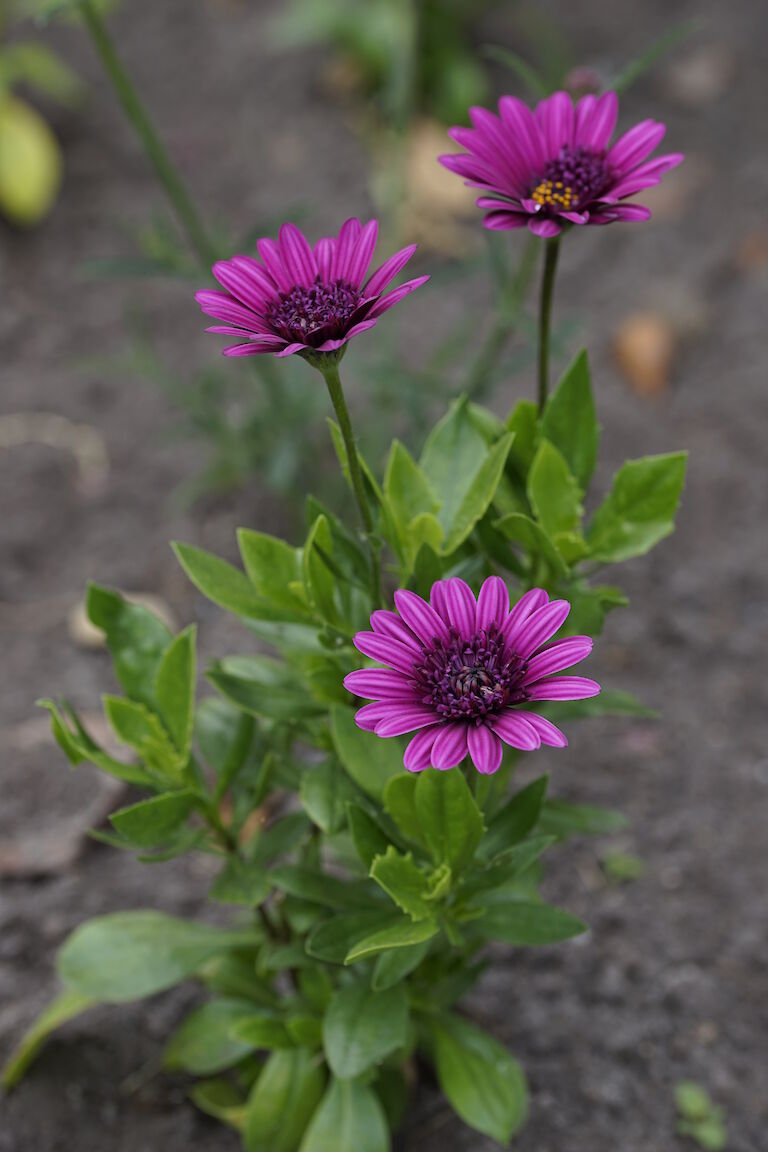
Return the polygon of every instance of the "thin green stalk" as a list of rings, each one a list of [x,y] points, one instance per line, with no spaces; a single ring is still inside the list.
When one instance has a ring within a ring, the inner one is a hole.
[[[538,400],[539,414],[543,413],[548,394],[549,360],[551,317],[555,279],[559,252],[560,236],[545,240],[544,251],[544,264],[541,285],[538,338]]]
[[[342,435],[346,452],[351,482],[368,540],[371,562],[371,586],[373,608],[378,608],[381,602],[379,557],[377,544],[374,539],[374,525],[366,494],[350,418],[344,395],[337,363],[326,359],[321,367]]]
[[[183,182],[156,131],[153,124],[92,0],[82,0],[80,7],[84,21],[107,74],[128,118],[137,134],[193,249],[207,272],[217,255]]]

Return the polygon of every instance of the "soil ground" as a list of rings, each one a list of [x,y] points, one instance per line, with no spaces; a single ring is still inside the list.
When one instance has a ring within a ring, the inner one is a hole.
[[[501,952],[470,1007],[524,1062],[532,1090],[531,1119],[514,1146],[523,1152],[683,1152],[674,1130],[673,1085],[683,1077],[701,1082],[728,1114],[730,1152],[764,1152],[768,1146],[768,886],[768,729],[763,688],[768,631],[765,443],[768,424],[766,368],[768,158],[764,134],[768,25],[763,2],[641,3],[539,4],[565,29],[578,58],[600,66],[624,59],[686,15],[701,22],[688,47],[631,92],[624,116],[667,119],[669,145],[689,154],[648,225],[594,230],[566,245],[557,314],[580,327],[590,348],[605,439],[598,488],[626,456],[689,447],[690,473],[677,534],[621,575],[633,604],[611,619],[592,666],[600,680],[633,691],[662,714],[659,722],[594,721],[574,731],[568,755],[539,758],[560,797],[622,809],[631,822],[621,837],[569,846],[551,868],[547,894],[591,923],[591,933],[571,945],[527,953]],[[0,902],[0,1032],[3,1048],[15,1040],[55,991],[54,950],[76,924],[95,913],[146,905],[195,916],[208,877],[196,861],[147,868],[97,845],[70,859],[55,837],[94,794],[91,777],[72,776],[34,718],[34,698],[51,693],[93,712],[109,677],[106,657],[73,644],[65,618],[89,578],[163,596],[182,623],[198,618],[207,654],[237,648],[238,630],[190,590],[167,547],[175,536],[231,555],[236,525],[277,527],[280,510],[258,487],[181,512],[165,497],[200,465],[198,446],[172,439],[179,418],[161,393],[130,373],[103,370],[122,345],[123,318],[141,306],[162,349],[183,371],[217,354],[183,286],[87,282],[77,267],[124,250],[124,234],[147,220],[158,200],[151,178],[82,34],[64,27],[51,36],[88,81],[92,96],[83,110],[56,120],[66,148],[67,177],[59,206],[45,227],[27,235],[0,231],[1,413],[50,412],[96,426],[105,438],[111,465],[106,485],[84,492],[66,453],[36,445],[0,452],[0,638],[3,670],[0,836],[23,841],[42,829],[58,866],[35,878],[3,880]],[[204,209],[245,228],[311,187],[313,232],[368,208],[365,155],[345,115],[321,93],[317,55],[269,52],[263,28],[276,3],[136,1],[114,18],[120,45]],[[239,1141],[186,1103],[184,1081],[156,1073],[155,1052],[189,998],[185,991],[139,1005],[96,1011],[58,1033],[21,1087],[0,1104],[0,1152],[188,1152],[236,1149]],[[668,389],[656,397],[639,396],[624,383],[611,356],[611,338],[627,314],[659,309],[683,330]],[[402,1152],[483,1152],[493,1145],[462,1128],[429,1086],[416,1099],[398,1143]],[[415,297],[405,332],[445,328],[470,289],[456,280]],[[629,886],[607,884],[598,853],[619,848],[642,857],[646,873]],[[520,376],[493,400],[500,412],[531,384]],[[488,34],[512,42],[499,16]]]

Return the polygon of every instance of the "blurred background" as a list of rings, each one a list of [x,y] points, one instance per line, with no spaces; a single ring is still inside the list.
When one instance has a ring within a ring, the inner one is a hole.
[[[550,757],[556,796],[621,809],[630,821],[623,833],[568,845],[551,871],[547,894],[592,924],[589,935],[546,952],[503,954],[473,999],[472,1011],[515,1049],[531,1078],[532,1118],[514,1146],[522,1152],[661,1152],[695,1146],[676,1134],[674,1083],[697,1081],[726,1113],[731,1152],[765,1152],[768,980],[766,967],[768,768],[764,673],[768,632],[766,507],[768,204],[768,10],[763,3],[471,0],[138,0],[94,7],[90,31],[70,13],[43,26],[28,17],[74,6],[45,0],[0,0],[0,646],[4,676],[0,704],[0,1047],[11,1045],[55,991],[54,950],[76,923],[97,913],[143,905],[195,916],[210,876],[207,859],[145,867],[86,838],[116,801],[115,789],[86,767],[70,772],[33,703],[41,694],[69,698],[101,736],[98,694],[110,683],[107,656],[83,617],[82,596],[88,577],[146,599],[177,626],[198,619],[204,658],[238,647],[239,629],[188,585],[167,544],[174,537],[233,558],[238,525],[298,536],[307,486],[332,505],[340,500],[326,428],[327,400],[304,363],[223,361],[192,298],[213,258],[247,250],[291,218],[315,240],[353,214],[382,220],[381,252],[418,240],[414,275],[429,271],[433,280],[351,350],[343,366],[363,452],[378,465],[393,433],[417,451],[429,424],[462,389],[504,414],[520,396],[532,396],[536,269],[521,233],[484,234],[472,193],[436,164],[448,125],[466,123],[466,108],[509,91],[531,101],[564,84],[574,93],[621,87],[621,129],[649,116],[668,123],[664,150],[685,151],[687,161],[641,199],[654,211],[649,225],[578,231],[564,244],[555,310],[556,366],[588,345],[604,434],[598,493],[625,456],[690,448],[690,472],[676,535],[624,574],[632,605],[611,617],[592,666],[603,683],[635,692],[660,718],[595,720],[574,732],[568,754]],[[239,1141],[186,1103],[184,1081],[158,1072],[160,1042],[190,999],[178,991],[138,1006],[96,1011],[56,1035],[27,1081],[1,1105],[0,1152],[235,1150]],[[421,1088],[398,1149],[484,1151],[493,1145],[461,1129],[429,1084]],[[136,89],[121,88],[134,122],[125,116],[103,64],[114,48]],[[149,158],[135,130],[147,128],[131,99],[136,90],[155,127]],[[154,150],[159,138],[187,190],[180,193]]]

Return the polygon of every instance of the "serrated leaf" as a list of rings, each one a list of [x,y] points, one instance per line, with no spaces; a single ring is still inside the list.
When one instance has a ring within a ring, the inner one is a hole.
[[[431,939],[440,929],[436,921],[425,920],[416,922],[404,917],[367,935],[356,942],[349,950],[344,960],[347,965],[395,948],[406,948]]]
[[[370,875],[391,898],[404,911],[415,921],[431,919],[435,911],[429,901],[430,889],[427,877],[414,862],[411,854],[402,855],[395,848],[390,846],[384,855],[375,857],[372,865]]]

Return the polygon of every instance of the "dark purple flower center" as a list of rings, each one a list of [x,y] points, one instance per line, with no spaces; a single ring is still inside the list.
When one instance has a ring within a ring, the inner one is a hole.
[[[414,677],[424,703],[445,718],[475,718],[499,711],[524,699],[522,684],[526,663],[513,654],[505,653],[505,646],[496,627],[492,626],[489,630],[480,632],[469,641],[464,640],[452,629],[448,642],[436,639],[414,671]]]
[[[288,293],[282,293],[267,305],[265,318],[275,333],[292,343],[296,342],[315,347],[327,340],[342,337],[350,326],[350,321],[361,304],[362,296],[358,289],[339,279],[327,285],[318,279],[310,287],[296,286]]]
[[[576,211],[597,198],[605,189],[610,180],[610,169],[606,162],[604,151],[594,152],[581,146],[563,145],[557,157],[547,163],[543,176],[531,193],[531,198],[544,207],[559,211]]]

